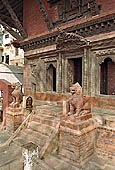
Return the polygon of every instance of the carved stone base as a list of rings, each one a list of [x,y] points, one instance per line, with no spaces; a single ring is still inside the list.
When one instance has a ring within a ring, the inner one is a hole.
[[[24,115],[23,109],[21,108],[12,108],[8,107],[7,109],[6,116],[6,130],[7,130],[11,133],[12,133],[20,126],[23,121]]]
[[[94,152],[94,146],[95,136],[94,132],[96,125],[96,124],[90,113],[89,114],[80,116],[79,117],[69,116],[65,118],[66,119],[62,121],[60,127],[59,146],[59,154],[63,160],[63,157],[67,161],[72,163],[76,166],[80,168],[88,161]]]

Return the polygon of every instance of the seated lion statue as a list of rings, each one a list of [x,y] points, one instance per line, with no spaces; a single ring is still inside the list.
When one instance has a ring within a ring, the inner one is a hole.
[[[19,107],[22,101],[23,97],[23,95],[21,85],[18,81],[17,83],[12,84],[12,88],[14,89],[11,94],[12,94],[12,104],[11,102],[10,107]]]
[[[78,82],[76,83],[70,87],[70,91],[72,95],[69,97],[69,99],[68,103],[69,101],[70,111],[68,115],[76,114],[74,115],[78,116],[81,115],[81,111],[83,110],[87,110],[88,113],[90,111],[90,107],[88,102],[84,103],[82,92],[82,88],[79,84]]]

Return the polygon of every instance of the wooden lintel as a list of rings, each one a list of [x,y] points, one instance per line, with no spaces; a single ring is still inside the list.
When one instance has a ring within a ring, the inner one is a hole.
[[[21,23],[13,10],[11,6],[12,5],[10,5],[8,0],[1,0],[3,4],[4,5],[11,16],[11,17],[15,24],[17,29],[18,29],[20,33],[24,40],[25,37],[26,38],[27,38],[27,34],[24,29]]]
[[[45,22],[46,22],[48,30],[51,30],[53,28],[53,24],[48,14],[47,10],[43,1],[44,0],[37,0],[39,5],[40,11],[41,12]]]

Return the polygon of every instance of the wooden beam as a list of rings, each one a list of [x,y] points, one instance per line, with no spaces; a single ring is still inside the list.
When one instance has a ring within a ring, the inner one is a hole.
[[[6,31],[7,31],[14,37],[18,40],[23,40],[23,38],[20,34],[10,27],[10,26],[0,19],[0,23],[4,28]]]
[[[15,24],[17,29],[18,29],[20,33],[24,40],[25,37],[26,38],[27,38],[27,34],[24,29],[21,23],[15,13],[10,5],[8,0],[1,0],[4,5],[8,11],[11,16],[11,17]]]
[[[51,30],[53,28],[53,24],[48,14],[47,10],[43,1],[44,0],[37,0],[39,5],[40,11],[41,12],[45,22],[46,22],[48,30]],[[3,1],[4,1],[5,0],[3,0]]]
[[[0,13],[0,18],[1,20],[6,22],[9,21],[10,21],[11,25],[15,24],[13,22],[9,16],[5,15]],[[16,25],[14,25],[14,26],[15,26]]]

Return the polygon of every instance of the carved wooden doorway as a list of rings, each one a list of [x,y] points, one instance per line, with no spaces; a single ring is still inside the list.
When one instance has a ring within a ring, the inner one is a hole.
[[[47,70],[46,77],[46,81],[47,85],[46,83],[47,89],[47,91],[56,91],[56,68],[52,65],[54,64],[50,64]]]
[[[68,70],[68,74],[69,84],[69,88],[73,83],[74,85],[77,81],[82,87],[82,57],[78,58],[76,58],[70,59],[68,61],[69,65]]]

